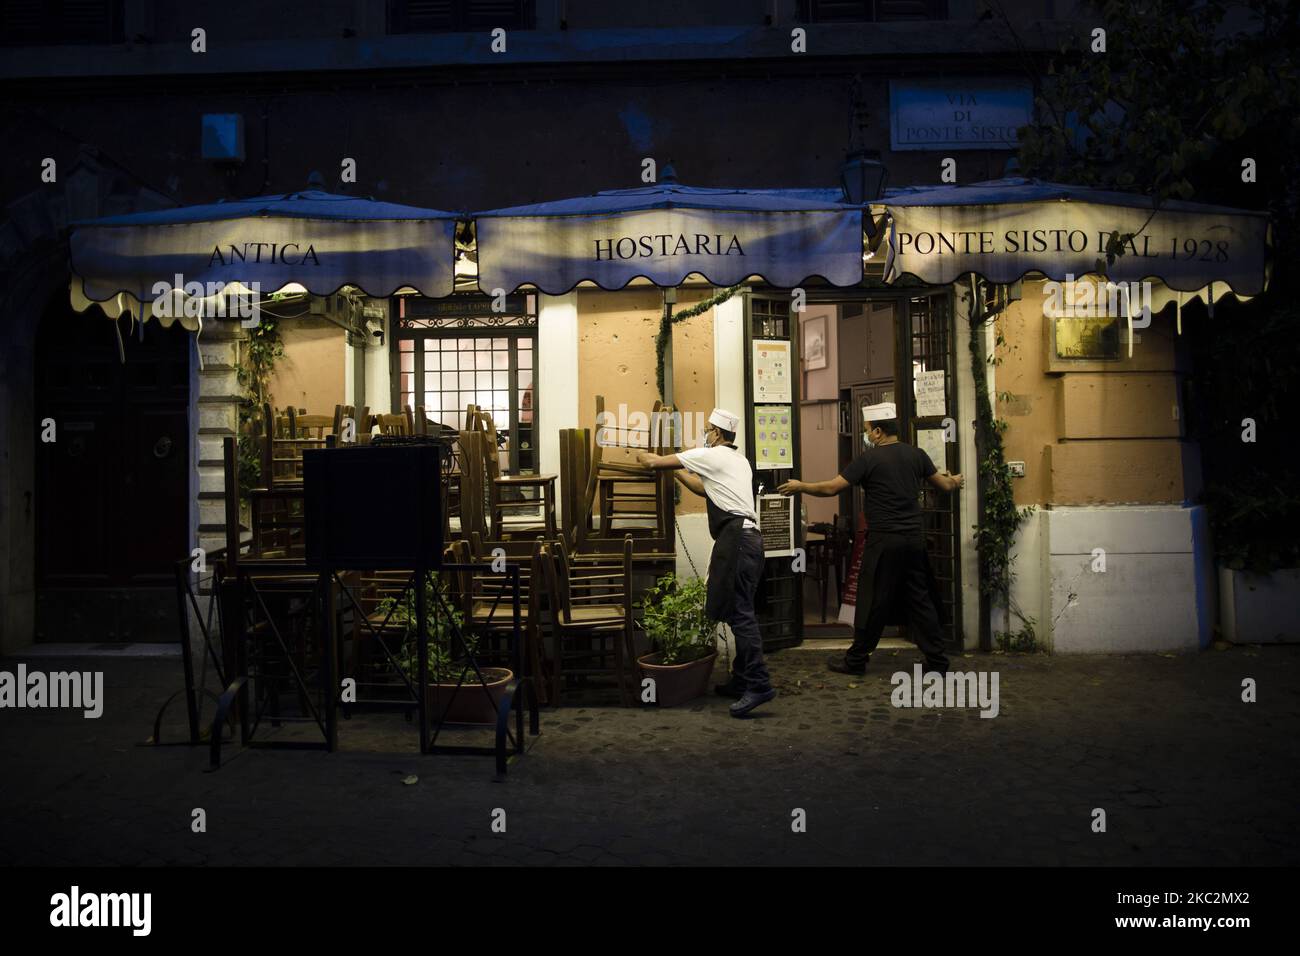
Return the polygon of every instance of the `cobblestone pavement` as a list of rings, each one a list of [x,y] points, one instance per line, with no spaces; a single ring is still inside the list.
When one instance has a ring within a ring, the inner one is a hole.
[[[679,709],[622,709],[592,698],[542,716],[542,733],[500,783],[486,758],[415,755],[413,726],[394,715],[360,715],[341,724],[343,753],[244,751],[217,773],[205,773],[206,748],[144,746],[157,707],[181,682],[176,659],[42,659],[28,664],[42,670],[104,669],[107,704],[99,721],[66,711],[0,710],[0,863],[7,864],[773,864],[1004,864],[1247,865],[1300,863],[1296,734],[1300,712],[1300,648],[1236,648],[1177,656],[1079,657],[972,655],[954,662],[954,668],[999,672],[1000,716],[982,720],[976,711],[896,709],[890,705],[890,674],[917,660],[914,650],[877,653],[870,676],[855,679],[823,671],[825,653],[794,649],[769,658],[780,697],[749,720],[731,720],[716,696]],[[1241,701],[1245,677],[1258,681],[1258,703]],[[207,833],[191,833],[191,812],[206,810]],[[493,808],[506,810],[507,833],[491,832]],[[1090,830],[1094,807],[1107,813],[1106,833]],[[794,809],[806,811],[807,831],[791,832]]]

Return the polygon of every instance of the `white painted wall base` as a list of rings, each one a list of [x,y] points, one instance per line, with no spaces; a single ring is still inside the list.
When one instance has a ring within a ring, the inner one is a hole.
[[[680,530],[677,544],[675,573],[678,579],[685,580],[695,577],[689,560],[693,560],[700,577],[706,577],[713,544],[708,528],[707,514],[703,513],[680,514],[677,519]]]
[[[1267,575],[1252,574],[1220,567],[1218,571],[1220,610],[1220,627],[1224,639],[1236,643],[1300,643],[1300,568],[1282,569]]]
[[[1201,507],[1113,506],[1105,507],[1054,508],[1041,512],[1040,533],[1045,554],[1046,591],[1043,596],[1046,618],[1039,630],[1055,653],[1124,653],[1196,650],[1208,643],[1212,618],[1212,594],[1203,568],[1209,544],[1203,532],[1204,516]]]

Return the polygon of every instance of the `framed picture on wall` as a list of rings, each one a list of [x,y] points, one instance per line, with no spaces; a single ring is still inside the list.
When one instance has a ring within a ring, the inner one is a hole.
[[[827,320],[825,315],[807,319],[802,325],[803,335],[803,353],[805,369],[814,370],[826,368],[828,364],[827,343]]]

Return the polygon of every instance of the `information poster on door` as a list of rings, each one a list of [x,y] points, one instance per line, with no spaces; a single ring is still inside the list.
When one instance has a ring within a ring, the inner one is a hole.
[[[765,494],[758,497],[757,506],[759,525],[765,555],[769,557],[794,555],[794,497],[777,494]]]
[[[944,429],[918,429],[916,433],[916,447],[927,454],[937,469],[941,471],[945,470],[947,461]]]
[[[928,371],[917,371],[914,376],[916,404],[916,413],[917,417],[940,416],[946,415],[945,382],[945,371],[941,369]]]
[[[754,403],[792,403],[791,345],[789,341],[757,339],[752,342],[753,352],[753,394],[752,399]]]
[[[755,460],[757,470],[785,469],[793,467],[793,430],[791,406],[786,405],[755,406],[754,414]]]

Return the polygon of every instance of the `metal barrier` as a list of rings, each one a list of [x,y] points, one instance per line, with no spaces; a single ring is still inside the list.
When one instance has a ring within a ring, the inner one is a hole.
[[[368,619],[349,582],[336,571],[311,571],[299,560],[241,558],[232,580],[219,574],[217,591],[227,660],[234,651],[229,683],[219,700],[209,739],[211,771],[221,767],[222,727],[227,721],[238,721],[241,747],[336,750],[342,685],[335,672],[339,661],[338,623],[345,612],[373,636],[402,683],[391,686],[405,690],[404,699],[354,700],[346,708],[402,709],[419,713],[419,751],[429,754],[464,754],[494,756],[498,778],[505,775],[510,757],[525,752],[524,707],[528,706],[530,736],[541,733],[534,675],[527,673],[528,656],[523,651],[520,618],[520,569],[518,564],[507,564],[487,617],[489,622],[502,609],[501,627],[510,624],[509,654],[514,677],[505,684],[500,702],[493,698],[478,662],[440,588],[432,588],[434,615],[445,615],[455,650],[464,664],[449,699],[435,720],[429,712],[427,687],[429,644],[425,588],[416,586],[421,572],[412,572],[401,588],[396,602],[377,627]],[[495,739],[492,747],[438,744],[443,727],[456,724],[446,716],[458,693],[473,693],[476,683],[491,702],[495,713]],[[395,611],[413,590],[420,677],[415,682],[397,662],[382,637]],[[292,624],[291,601],[284,601],[284,612],[277,617],[268,604],[270,593],[281,598],[305,595],[310,599],[297,610],[310,614],[313,626],[302,633],[313,634],[319,657],[314,688],[304,655],[300,667],[285,635],[285,624]],[[265,719],[275,726],[290,722],[314,723],[322,734],[322,741],[279,741],[258,739],[257,732]],[[279,684],[287,680],[297,692],[307,714],[293,717],[279,712]],[[439,571],[482,571],[479,565],[443,563]],[[272,663],[283,663],[286,673],[272,673]],[[187,687],[193,669],[187,662]],[[312,700],[317,693],[321,698],[320,708]],[[510,711],[515,713],[514,729],[510,725]]]

